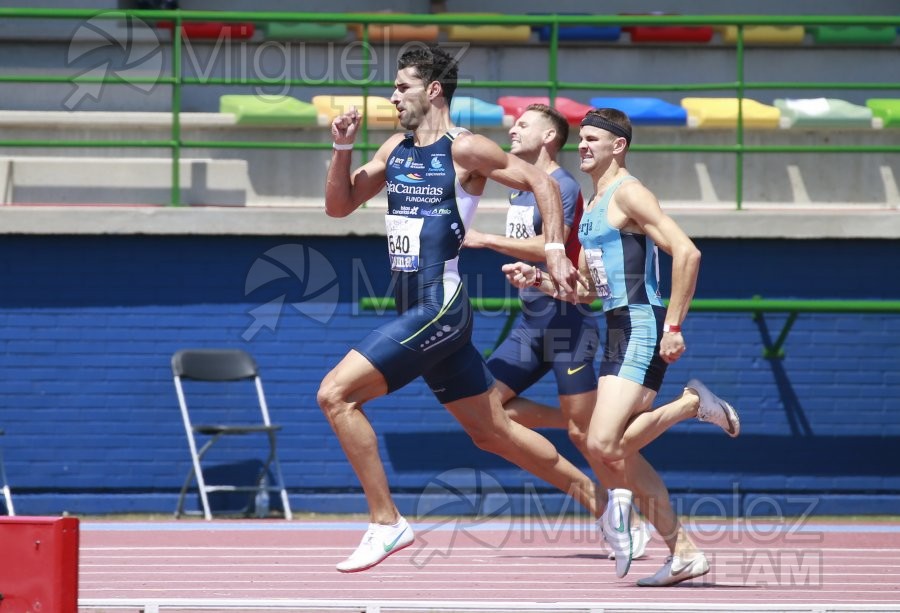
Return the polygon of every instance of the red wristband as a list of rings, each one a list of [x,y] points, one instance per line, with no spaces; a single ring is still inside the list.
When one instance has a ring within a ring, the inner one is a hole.
[[[667,333],[669,332],[674,333],[681,333],[681,325],[677,324],[670,324],[666,323],[663,327],[663,331]]]
[[[542,270],[536,267],[535,268],[535,278],[532,284],[535,287],[539,287],[542,283],[543,278],[542,275]]]

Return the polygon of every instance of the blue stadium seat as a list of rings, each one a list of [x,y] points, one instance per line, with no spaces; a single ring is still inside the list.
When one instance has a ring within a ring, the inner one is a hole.
[[[687,125],[687,111],[682,107],[657,98],[647,97],[595,97],[589,101],[594,108],[615,108],[621,110],[627,114],[634,125]]]
[[[473,127],[504,126],[504,109],[500,105],[469,96],[453,96],[451,103],[451,120],[458,126],[469,128]]]

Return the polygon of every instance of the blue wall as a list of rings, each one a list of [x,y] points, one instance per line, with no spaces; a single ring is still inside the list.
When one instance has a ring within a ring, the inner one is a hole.
[[[0,248],[0,358],[2,365],[0,426],[8,474],[19,513],[170,512],[190,462],[169,368],[170,355],[179,348],[231,346],[249,350],[260,363],[274,420],[282,424],[280,454],[295,510],[363,511],[357,483],[314,400],[319,380],[357,340],[389,315],[358,310],[360,296],[384,295],[388,283],[382,239],[298,237],[5,236]],[[900,318],[896,315],[801,315],[790,332],[781,361],[764,359],[763,338],[776,338],[787,315],[774,314],[755,321],[750,314],[693,313],[684,325],[689,353],[670,370],[660,398],[676,396],[687,377],[698,376],[741,409],[744,434],[734,441],[704,423],[682,423],[646,449],[685,511],[732,514],[786,512],[843,513],[900,513]],[[892,268],[900,259],[898,241],[700,241],[704,257],[697,297],[900,299]],[[565,504],[562,497],[501,460],[477,450],[419,381],[366,408],[381,438],[390,478],[404,513],[415,509],[427,484],[443,471],[469,467],[489,474],[517,506],[533,486],[550,509]],[[486,252],[466,252],[463,261],[472,295],[511,295],[497,269],[503,258]],[[476,323],[476,344],[490,348],[501,330],[504,318],[481,313]],[[249,448],[243,443],[224,450],[213,460],[224,465],[248,458]],[[555,386],[543,380],[530,396],[554,404]],[[549,433],[569,457],[583,464],[561,433]]]

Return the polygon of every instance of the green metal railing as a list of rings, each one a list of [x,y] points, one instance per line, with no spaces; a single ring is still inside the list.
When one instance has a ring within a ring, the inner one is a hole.
[[[380,24],[493,25],[551,25],[551,36],[548,44],[549,62],[547,79],[518,81],[467,81],[464,86],[474,88],[509,88],[546,90],[552,101],[560,90],[653,92],[708,91],[734,91],[738,99],[743,99],[748,90],[779,89],[814,90],[833,89],[898,91],[897,82],[746,82],[744,74],[745,49],[743,29],[747,26],[881,26],[900,27],[900,16],[774,16],[734,15],[665,16],[661,15],[606,16],[592,15],[485,15],[444,13],[427,15],[257,12],[171,11],[140,10],[126,11],[105,11],[74,9],[0,8],[0,19],[37,19],[60,20],[115,19],[131,17],[151,22],[164,21],[173,23],[170,75],[156,78],[122,78],[118,76],[0,75],[0,83],[155,84],[171,86],[171,134],[167,140],[125,140],[117,141],[40,139],[0,140],[1,147],[82,147],[165,148],[171,150],[172,164],[171,204],[180,205],[179,159],[183,148],[326,150],[331,144],[310,142],[185,140],[181,137],[182,87],[199,85],[272,86],[273,80],[249,78],[232,79],[184,77],[182,62],[182,24],[193,21],[320,23],[358,23],[363,25],[361,74],[368,76],[373,65],[369,50],[369,26]],[[628,26],[736,26],[735,61],[735,80],[711,83],[651,84],[613,84],[559,81],[558,75],[559,27],[568,25]],[[736,156],[736,207],[742,209],[744,154],[774,153],[900,153],[900,145],[746,145],[744,139],[743,104],[739,104],[734,145],[633,145],[632,151],[656,153],[730,153]],[[279,85],[329,87],[359,87],[365,100],[373,88],[393,88],[393,82],[362,79],[305,80],[278,78]],[[364,114],[359,148],[367,154],[379,146],[370,142],[368,122]]]
[[[691,302],[690,312],[751,313],[755,320],[763,320],[767,313],[787,313],[787,317],[779,334],[772,343],[763,338],[763,357],[770,359],[784,358],[784,344],[793,325],[801,313],[814,314],[900,314],[900,300],[836,300],[766,299],[756,296],[751,299],[696,299]],[[489,313],[507,313],[507,317],[495,343],[494,349],[506,338],[522,308],[522,304],[518,298],[473,298],[469,300],[476,312]],[[384,312],[395,307],[395,299],[387,297],[366,297],[359,300],[359,309],[367,311]],[[602,301],[597,300],[590,305],[593,311],[602,310]]]

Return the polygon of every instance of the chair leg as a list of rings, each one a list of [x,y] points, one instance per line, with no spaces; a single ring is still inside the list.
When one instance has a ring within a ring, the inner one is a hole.
[[[211,520],[212,516],[207,493],[205,480],[202,473],[201,461],[205,454],[215,442],[219,439],[221,435],[216,435],[208,441],[197,451],[193,438],[189,438],[189,445],[192,457],[192,468],[188,474],[181,489],[175,513],[175,519],[179,518],[183,513],[184,501],[192,479],[196,477],[199,495],[200,495],[202,508],[205,520]]]
[[[284,514],[285,520],[292,520],[292,513],[289,502],[284,480],[279,461],[277,457],[276,445],[276,437],[274,432],[269,432],[270,452],[270,456],[267,465],[271,463],[274,467],[279,492]],[[267,467],[266,472],[269,472]]]
[[[7,512],[8,516],[15,516],[15,512],[10,490],[7,479],[2,454],[0,454],[0,484],[3,484],[1,488]]]

